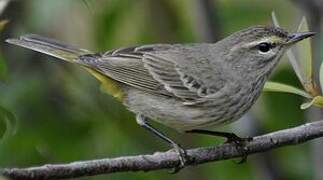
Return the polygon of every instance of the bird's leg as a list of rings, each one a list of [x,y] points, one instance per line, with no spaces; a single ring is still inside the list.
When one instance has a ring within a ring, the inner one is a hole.
[[[169,138],[164,134],[153,127],[146,121],[146,117],[141,114],[137,114],[136,116],[136,120],[138,124],[142,127],[146,129],[158,137],[162,139],[172,146],[177,153],[178,153],[180,162],[179,166],[174,169],[173,173],[175,173],[179,171],[180,169],[184,168],[186,163],[188,160],[188,158],[186,152],[180,145],[176,143],[171,139]]]
[[[185,132],[187,133],[191,133],[202,134],[214,136],[223,137],[227,139],[228,140],[224,143],[235,143],[237,145],[242,145],[246,142],[251,141],[252,139],[251,137],[243,138],[240,137],[233,133],[223,132],[217,131],[213,131],[198,129],[195,129],[191,130]]]
[[[239,164],[245,162],[247,159],[247,154],[246,152],[247,150],[245,146],[245,143],[250,141],[253,139],[252,137],[242,138],[233,133],[223,132],[217,131],[213,131],[198,129],[193,129],[185,132],[190,133],[203,134],[207,135],[223,137],[227,139],[225,143],[233,143],[237,146],[239,151],[242,151],[243,155],[242,159],[238,162]]]

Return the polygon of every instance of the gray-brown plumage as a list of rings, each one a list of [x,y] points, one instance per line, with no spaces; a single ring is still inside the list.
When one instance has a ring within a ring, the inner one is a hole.
[[[180,131],[193,131],[197,129],[223,124],[237,120],[250,108],[258,97],[268,76],[288,47],[297,42],[315,34],[311,32],[299,33],[289,33],[280,28],[256,26],[242,30],[214,44],[201,43],[197,44],[156,44],[125,48],[94,54],[86,50],[74,48],[56,41],[35,35],[22,36],[18,39],[9,39],[7,42],[57,57],[83,66],[98,78],[105,86],[107,91],[113,95],[118,94],[119,98],[129,110],[137,114],[137,120],[139,124],[170,143],[180,152],[181,162],[184,163],[183,151],[176,143],[149,125],[147,118],[154,120]]]

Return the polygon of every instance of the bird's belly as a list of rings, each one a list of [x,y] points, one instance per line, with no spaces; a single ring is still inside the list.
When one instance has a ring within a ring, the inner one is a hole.
[[[254,96],[247,96],[249,95],[238,97],[240,96],[233,96],[232,99],[226,99],[225,101],[217,100],[210,100],[209,103],[201,106],[188,106],[183,104],[183,102],[176,99],[161,96],[157,96],[134,89],[130,89],[132,90],[128,90],[124,103],[128,108],[131,111],[135,113],[140,113],[147,117],[160,123],[175,129],[179,131],[184,131],[199,128],[201,128],[219,125],[234,121],[240,118],[250,107],[252,103]]]
[[[124,103],[128,108],[131,111],[137,114],[140,113],[147,117],[160,123],[180,131],[184,131],[201,123],[198,119],[193,117],[198,117],[202,115],[203,111],[198,108],[191,108],[184,105],[183,106],[183,102],[176,99],[162,96],[157,96],[147,93],[134,89],[130,89],[132,90],[128,90]]]

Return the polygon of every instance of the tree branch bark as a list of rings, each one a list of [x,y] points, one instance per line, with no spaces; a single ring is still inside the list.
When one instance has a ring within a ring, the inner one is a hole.
[[[0,171],[2,175],[11,179],[47,179],[70,178],[89,176],[119,172],[136,171],[149,171],[153,170],[173,168],[177,166],[179,162],[177,154],[171,150],[166,152],[157,152],[151,155],[141,155],[93,160],[74,162],[66,164],[50,164],[37,167],[23,168],[5,168]],[[289,145],[297,145],[316,138],[323,137],[323,121],[317,121],[292,128],[278,131],[255,137],[254,137],[252,141],[246,143],[244,152],[238,149],[235,144],[224,144],[213,147],[207,147],[191,149],[187,150],[188,157],[191,158],[187,165],[196,165],[209,162],[229,159],[238,157],[242,157],[246,154],[250,155],[255,153],[264,152],[276,148]]]

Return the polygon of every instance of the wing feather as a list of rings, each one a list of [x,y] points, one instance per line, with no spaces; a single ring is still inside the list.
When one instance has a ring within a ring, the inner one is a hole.
[[[82,63],[120,82],[145,91],[157,94],[171,96],[179,98],[185,101],[195,101],[208,95],[211,91],[204,83],[193,76],[192,72],[185,72],[188,67],[182,68],[175,62],[179,59],[172,59],[175,57],[184,59],[187,57],[176,54],[172,51],[167,51],[173,47],[169,45],[162,46],[164,45],[148,45],[144,46],[125,48],[109,51],[103,54],[89,55],[84,55],[79,58],[80,63]],[[174,56],[166,56],[171,54]]]
[[[187,87],[185,86],[180,74],[177,70],[176,68],[176,64],[163,57],[148,53],[146,54],[145,54],[143,59],[144,65],[149,71],[155,79],[164,85],[166,89],[167,90],[172,93],[176,96],[185,99],[190,100],[199,98],[196,92],[192,91]]]

